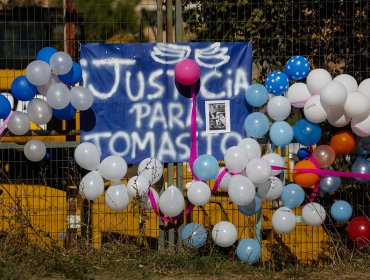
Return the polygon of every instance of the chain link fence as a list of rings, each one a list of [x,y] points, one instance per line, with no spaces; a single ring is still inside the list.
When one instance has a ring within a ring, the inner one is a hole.
[[[369,1],[181,1],[165,2],[130,0],[110,1],[106,0],[22,1],[2,0],[0,6],[0,91],[11,99],[10,86],[13,79],[22,73],[27,65],[35,59],[38,50],[49,45],[68,52],[77,61],[80,44],[91,42],[112,43],[192,41],[252,41],[254,50],[254,81],[263,81],[267,73],[282,67],[290,56],[298,54],[307,56],[314,67],[326,68],[333,74],[346,73],[354,75],[358,81],[368,77],[370,66],[368,49],[369,35]],[[103,196],[93,202],[85,201],[78,193],[78,184],[84,173],[73,160],[73,152],[79,141],[79,114],[74,120],[67,122],[54,119],[45,127],[33,126],[27,136],[17,137],[5,131],[0,144],[1,175],[0,196],[0,233],[4,236],[14,231],[24,233],[38,243],[68,246],[76,244],[91,244],[97,247],[113,239],[132,242],[140,237],[154,248],[161,248],[181,246],[181,230],[184,224],[191,222],[200,222],[209,230],[220,220],[229,220],[238,228],[238,239],[260,236],[263,250],[263,259],[305,264],[322,261],[333,256],[333,236],[339,236],[346,242],[346,225],[331,222],[329,215],[323,227],[308,227],[299,218],[296,230],[287,235],[277,234],[272,228],[271,219],[273,211],[283,204],[278,200],[264,202],[260,215],[246,216],[239,212],[237,206],[229,201],[227,192],[218,191],[204,207],[195,207],[191,214],[174,223],[163,223],[152,210],[142,216],[138,211],[137,203],[131,203],[127,210],[116,213],[106,208]],[[329,213],[330,206],[335,199],[342,198],[353,204],[354,215],[370,215],[368,184],[360,184],[351,179],[343,179],[340,191],[329,195],[320,194],[317,199]],[[163,179],[154,186],[158,192],[163,191],[164,186],[173,184],[184,190],[187,184],[193,180],[187,163],[166,164]],[[30,139],[41,139],[47,145],[47,157],[39,163],[31,163],[23,156],[23,144]],[[291,145],[285,149],[278,149],[264,144],[264,151],[277,151],[285,158],[287,166],[292,168],[296,161],[297,145]],[[348,170],[354,155],[338,158],[342,170]],[[27,105],[13,100],[13,109],[24,111]],[[137,166],[130,166],[125,182],[137,173]],[[292,174],[286,173],[280,178],[286,183],[292,182]],[[295,213],[300,218],[302,208],[296,208]]]

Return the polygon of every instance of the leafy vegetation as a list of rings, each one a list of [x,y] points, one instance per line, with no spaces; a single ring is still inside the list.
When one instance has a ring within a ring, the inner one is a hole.
[[[367,16],[369,7],[365,1],[294,1],[290,0],[276,1],[249,1],[245,0],[241,1],[232,0],[228,1],[214,0],[203,1],[185,0],[183,3],[185,12],[184,19],[186,26],[186,30],[192,34],[192,40],[199,41],[252,41],[254,50],[254,60],[259,71],[258,81],[263,80],[271,70],[282,69],[288,58],[293,55],[305,55],[309,57],[311,64],[314,68],[321,67],[327,69],[333,74],[347,73],[353,75],[359,81],[368,77],[369,67],[369,53],[367,47],[369,43],[369,34],[368,30],[369,20]]]

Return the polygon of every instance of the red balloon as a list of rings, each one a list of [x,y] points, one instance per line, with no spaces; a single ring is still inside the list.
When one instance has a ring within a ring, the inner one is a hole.
[[[350,221],[348,225],[348,235],[351,240],[355,243],[359,245],[365,245],[370,243],[370,219],[366,217],[362,216],[358,216]]]

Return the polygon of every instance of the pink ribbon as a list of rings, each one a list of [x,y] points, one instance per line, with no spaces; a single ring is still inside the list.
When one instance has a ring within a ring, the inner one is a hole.
[[[13,115],[13,111],[11,110],[9,114],[5,120],[3,122],[2,126],[0,128],[0,136],[2,135],[5,129],[6,128],[11,116]]]
[[[290,103],[293,105],[304,103],[308,100],[314,96],[319,95],[321,94],[314,94],[308,97],[307,98],[292,102]]]
[[[359,127],[357,126],[359,125],[354,124],[356,125],[353,125],[355,128],[363,134],[365,135],[360,137],[366,137],[370,136],[370,134],[365,131]]]
[[[189,161],[190,169],[192,173],[192,175],[195,181],[199,181],[199,180],[195,175],[193,171],[194,160],[195,161],[197,157],[197,141],[196,136],[197,130],[196,113],[197,115],[196,106],[196,85],[192,85],[191,88],[192,103],[191,122],[191,147]]]
[[[315,199],[319,191],[319,187],[321,178],[319,178],[319,179],[316,183],[314,188],[309,198],[309,202],[313,202]],[[311,155],[309,158],[310,161],[314,164],[317,169],[321,169],[320,168],[319,164],[315,158]],[[311,146],[309,149],[311,152],[312,155],[313,148]]]
[[[157,203],[151,189],[149,188],[148,194],[152,207],[154,211],[159,217],[162,221],[168,222],[172,222],[177,220],[191,213],[191,212],[195,206],[196,205],[194,205],[190,203],[184,213],[174,217],[165,217],[160,215]],[[213,188],[211,192],[212,194],[216,192],[224,176],[228,173],[228,169],[226,167],[218,176],[215,181],[214,187]]]
[[[367,174],[355,172],[346,172],[330,170],[315,169],[307,168],[294,168],[293,171],[297,171],[301,173],[309,173],[321,175],[332,176],[342,177],[353,178],[357,178],[370,179],[370,174]],[[288,168],[276,166],[271,166],[272,170],[288,170]]]

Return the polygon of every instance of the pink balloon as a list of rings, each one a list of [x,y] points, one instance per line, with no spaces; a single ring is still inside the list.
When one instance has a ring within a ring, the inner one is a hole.
[[[326,145],[320,145],[313,151],[313,155],[316,160],[321,168],[326,168],[331,166],[335,160],[335,151],[330,146]]]
[[[177,82],[183,85],[190,85],[194,84],[198,81],[200,74],[200,69],[198,65],[194,60],[189,59],[185,59],[176,64],[174,71],[175,75],[175,78]]]

